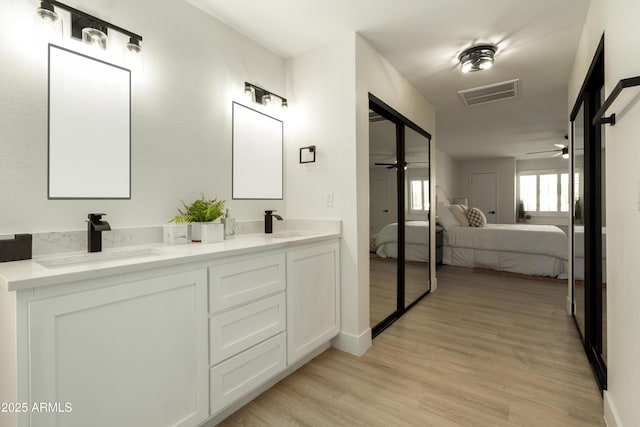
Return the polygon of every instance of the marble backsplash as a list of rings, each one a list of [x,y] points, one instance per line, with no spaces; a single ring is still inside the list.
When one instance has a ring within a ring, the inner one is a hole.
[[[78,252],[87,250],[87,230],[75,230],[62,232],[46,232],[32,233],[33,238],[32,245],[32,256],[38,256],[58,254],[68,252]],[[161,225],[144,227],[115,229],[102,233],[103,239],[103,249],[153,244],[160,244],[163,240],[163,230]],[[341,220],[290,219],[280,221],[274,220],[273,229],[275,234],[286,230],[316,232],[330,232],[341,233]],[[253,221],[237,221],[235,226],[236,235],[264,233],[264,221],[260,220]],[[4,236],[12,238],[14,236]]]

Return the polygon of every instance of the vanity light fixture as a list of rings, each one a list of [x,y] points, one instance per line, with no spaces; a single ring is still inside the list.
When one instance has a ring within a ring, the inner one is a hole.
[[[99,47],[101,49],[106,49],[108,44],[108,31],[113,30],[124,35],[129,37],[129,43],[125,44],[128,51],[136,54],[142,51],[140,44],[143,38],[139,35],[84,12],[54,0],[43,0],[37,10],[37,14],[44,20],[55,21],[59,19],[58,14],[55,9],[59,8],[70,13],[71,17],[71,37],[83,41],[88,44]]]
[[[494,57],[497,50],[497,46],[486,44],[473,46],[467,49],[460,54],[458,58],[461,66],[462,73],[466,73],[470,72],[490,69],[493,65],[494,61]]]
[[[288,108],[288,103],[287,99],[281,96],[261,88],[251,83],[245,82],[245,95],[250,98],[257,103],[265,106],[272,105],[274,101],[274,97],[280,100],[280,104],[282,108]]]

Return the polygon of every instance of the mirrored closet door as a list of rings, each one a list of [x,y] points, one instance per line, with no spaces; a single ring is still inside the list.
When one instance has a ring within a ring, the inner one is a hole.
[[[369,129],[370,238],[370,323],[374,337],[390,325],[430,291],[429,241],[430,177],[429,157],[430,135],[375,97],[370,94]]]
[[[599,124],[594,124],[593,120],[603,101],[604,71],[604,39],[602,39],[590,68],[582,89],[577,99],[571,114],[572,134],[572,158],[573,186],[573,220],[570,228],[573,246],[573,287],[573,315],[587,355],[600,388],[607,389],[606,302],[606,236],[605,149],[604,132]]]
[[[411,128],[405,128],[405,186],[405,217],[405,236],[404,249],[405,259],[404,268],[405,290],[404,307],[408,308],[429,291],[429,246],[422,243],[428,241],[429,237],[429,180],[429,139]]]

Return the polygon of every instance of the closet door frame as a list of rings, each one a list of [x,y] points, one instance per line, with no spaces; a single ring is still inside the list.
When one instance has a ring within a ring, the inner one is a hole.
[[[571,181],[572,205],[575,199],[574,164],[575,152],[573,148],[575,129],[574,122],[583,106],[584,121],[584,163],[582,184],[584,189],[583,211],[584,225],[584,305],[584,334],[580,329],[576,316],[575,291],[575,267],[572,275],[571,291],[572,299],[572,315],[589,361],[601,391],[607,388],[607,368],[602,356],[603,340],[602,262],[602,196],[603,192],[601,176],[603,172],[601,160],[602,130],[600,125],[593,125],[593,119],[602,102],[601,89],[604,84],[604,34],[600,42],[570,116],[572,135]],[[570,235],[571,233],[572,255],[575,251],[573,211],[571,207]]]
[[[405,308],[405,219],[405,180],[406,176],[404,167],[397,167],[397,192],[398,248],[396,288],[397,292],[396,303],[396,311],[377,324],[372,327],[372,337],[375,337],[401,317],[431,291],[431,284],[429,278],[428,289],[414,301]],[[428,139],[427,153],[429,153],[429,170],[431,170],[431,162],[430,147],[432,137],[430,133],[424,130],[373,94],[369,93],[369,108],[396,125],[396,158],[399,166],[405,163],[405,130],[407,126]],[[429,253],[431,253],[431,231],[429,237]],[[429,270],[433,264],[429,258]]]

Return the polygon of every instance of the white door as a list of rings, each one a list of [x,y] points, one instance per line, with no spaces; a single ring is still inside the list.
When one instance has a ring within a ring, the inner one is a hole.
[[[488,223],[498,223],[497,208],[497,172],[489,172],[487,173],[472,173],[470,180],[470,194],[469,199],[470,207],[476,207],[480,209],[485,213]]]

